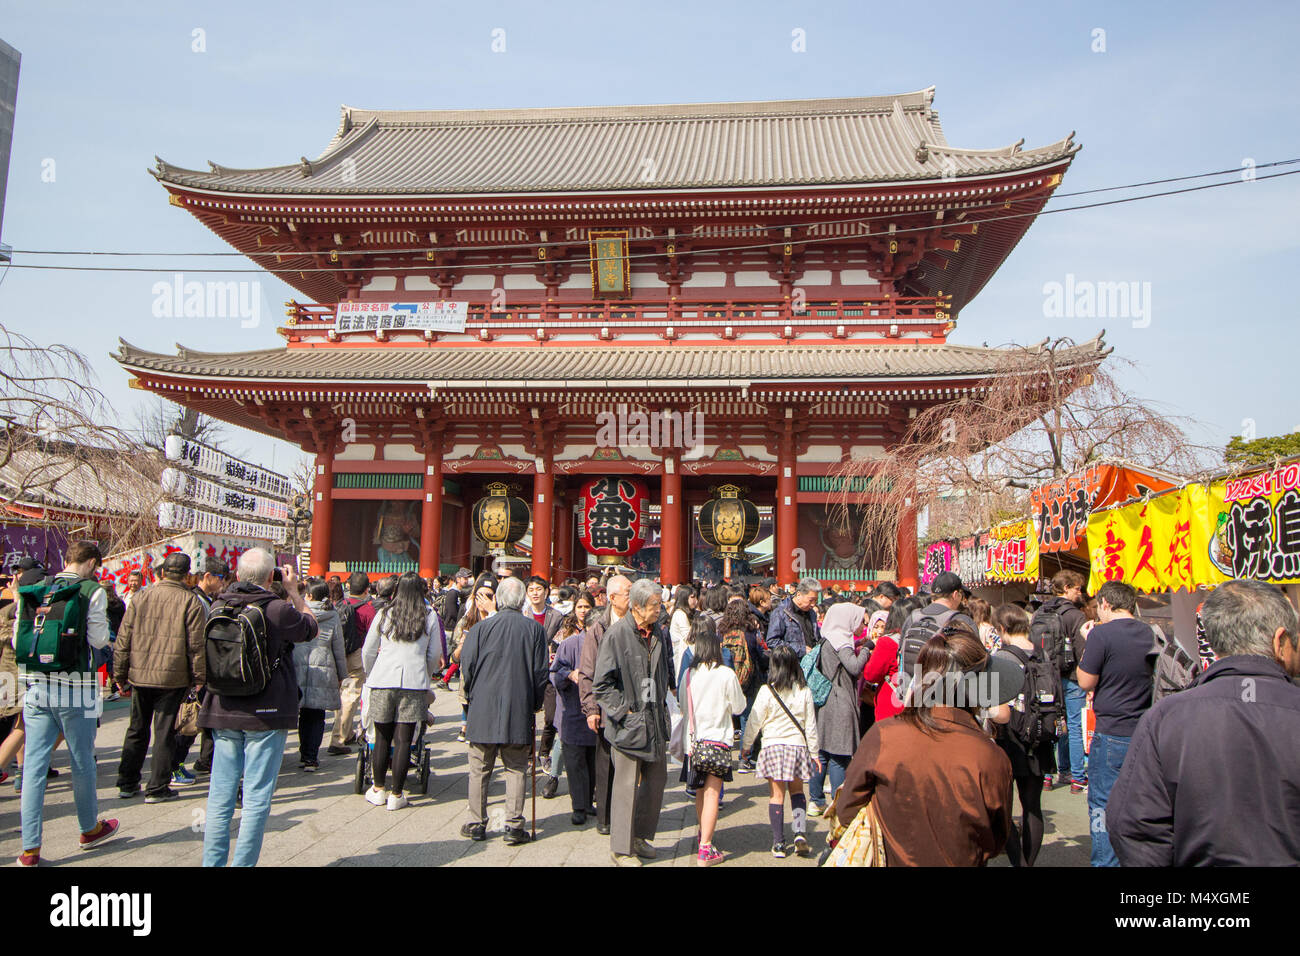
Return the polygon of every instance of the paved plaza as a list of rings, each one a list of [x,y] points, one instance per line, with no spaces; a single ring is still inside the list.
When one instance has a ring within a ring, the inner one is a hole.
[[[537,843],[518,847],[505,846],[500,828],[505,784],[498,770],[489,793],[489,818],[498,823],[486,842],[476,843],[461,837],[467,791],[466,747],[455,740],[460,714],[454,693],[441,692],[433,708],[439,720],[425,736],[433,751],[429,796],[413,797],[410,807],[394,813],[371,805],[354,792],[355,757],[330,757],[322,747],[320,771],[311,775],[298,770],[296,734],[290,733],[259,866],[610,866],[609,839],[598,834],[591,819],[581,829],[571,826],[567,784],[563,777],[555,799],[537,798]],[[61,746],[52,764],[61,772],[47,788],[42,866],[196,867],[201,863],[202,829],[208,777],[180,791],[180,800],[147,806],[140,795],[128,801],[117,797],[116,772],[129,715],[129,701],[107,703],[97,746],[100,815],[119,818],[123,834],[93,853],[80,853],[67,752]],[[723,865],[812,867],[825,842],[826,826],[821,820],[810,821],[811,858],[774,859],[770,854],[766,782],[752,775],[739,775],[727,788],[715,842],[729,857]],[[1039,866],[1086,866],[1088,861],[1086,796],[1058,789],[1043,796],[1048,833],[1039,860]],[[655,845],[661,856],[651,866],[694,866],[695,809],[678,780],[681,765],[669,764],[669,783]],[[21,850],[19,796],[8,782],[0,791],[0,854],[11,861]],[[786,829],[790,838],[790,811],[787,804]],[[1004,855],[992,865],[1009,865]]]

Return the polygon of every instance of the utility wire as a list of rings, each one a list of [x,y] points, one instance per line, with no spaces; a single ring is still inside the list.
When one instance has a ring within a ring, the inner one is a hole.
[[[1250,180],[1237,179],[1073,206],[1059,207],[971,220],[979,225],[1111,206],[1285,177],[1300,174],[1300,169],[1254,177]],[[349,266],[298,267],[190,268],[189,272],[199,274],[349,273],[364,268],[381,268],[387,273],[424,272],[436,267],[431,264],[410,266],[373,265],[368,267]],[[51,271],[146,273],[176,272],[176,267],[88,266],[69,266],[11,263],[11,268]],[[790,240],[804,246],[870,237],[880,238],[930,232],[943,226],[929,225],[879,233],[854,234]],[[589,264],[602,258],[584,257],[559,260],[539,260],[535,262],[499,263],[494,267],[510,271],[533,270],[539,262],[555,265]],[[730,246],[680,250],[675,255],[686,256],[759,249],[773,245],[772,240]],[[233,255],[256,258],[273,256],[294,257],[325,255],[326,251],[290,251],[251,253],[204,253],[187,255]],[[611,258],[625,258],[632,260],[666,258],[668,254],[652,251]],[[537,243],[508,247],[460,247],[468,251],[489,251],[494,248],[537,248]],[[1008,203],[1036,202],[1034,199],[1003,199],[988,206],[1004,206]],[[88,255],[148,255],[144,253],[82,253]],[[1104,187],[1090,192],[1107,191],[1131,187]],[[842,222],[860,223],[866,221],[862,216]],[[768,228],[787,228],[754,226],[752,231],[762,231]],[[403,249],[403,253],[419,253],[421,249]],[[882,217],[896,219],[900,215],[895,213]],[[382,253],[366,252],[356,254],[375,255]],[[453,251],[447,248],[428,251]],[[567,242],[548,245],[572,245]],[[971,224],[956,222],[947,225]],[[1204,174],[1190,178],[1203,178]]]

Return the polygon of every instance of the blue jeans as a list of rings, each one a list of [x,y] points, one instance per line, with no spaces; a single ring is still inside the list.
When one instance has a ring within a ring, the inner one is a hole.
[[[850,760],[849,756],[834,755],[824,751],[820,751],[821,771],[814,767],[809,786],[810,795],[809,800],[818,804],[825,805],[827,801],[824,796],[825,782],[829,774],[832,798],[844,780]]]
[[[1119,867],[1119,862],[1110,844],[1105,824],[1105,812],[1110,792],[1120,772],[1131,742],[1131,737],[1094,733],[1091,748],[1088,800],[1091,840],[1091,866],[1096,867]]]
[[[26,736],[21,801],[23,850],[35,850],[42,845],[43,805],[52,753],[60,733],[65,737],[71,762],[73,790],[80,832],[85,833],[94,829],[98,821],[94,746],[100,709],[99,689],[91,684],[85,690],[70,693],[56,685],[47,685],[43,681],[30,684],[25,695],[23,717]]]
[[[1068,773],[1075,779],[1085,783],[1088,779],[1088,758],[1084,751],[1083,739],[1082,713],[1087,695],[1074,680],[1062,679],[1068,735],[1057,740],[1057,755],[1058,771],[1063,774]]]
[[[214,731],[215,744],[205,821],[203,866],[225,866],[229,856],[230,828],[241,778],[244,784],[242,818],[232,866],[255,866],[259,856],[266,824],[288,735],[288,730],[246,731],[218,729]]]

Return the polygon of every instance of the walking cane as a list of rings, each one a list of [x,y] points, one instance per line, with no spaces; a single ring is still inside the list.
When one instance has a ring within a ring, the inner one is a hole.
[[[531,757],[530,761],[532,784],[531,788],[532,794],[531,802],[532,804],[532,832],[531,836],[534,841],[536,837],[536,741],[535,716],[532,722],[530,737],[531,745]]]

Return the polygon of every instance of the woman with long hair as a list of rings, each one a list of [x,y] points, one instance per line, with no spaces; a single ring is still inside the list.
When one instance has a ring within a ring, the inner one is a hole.
[[[802,857],[809,854],[806,832],[807,799],[803,789],[815,766],[820,768],[815,706],[797,656],[788,646],[780,645],[773,650],[769,662],[767,683],[760,688],[752,706],[742,742],[742,751],[750,751],[757,736],[762,733],[763,741],[756,766],[758,774],[768,780],[770,792],[768,808],[773,837],[772,856],[784,859],[790,851],[784,840],[784,807],[787,788],[790,794],[795,852]]]
[[[686,648],[691,625],[697,612],[698,602],[695,589],[690,584],[681,584],[673,592],[674,604],[671,612],[669,629],[673,654],[673,674],[680,672],[682,656]]]
[[[981,711],[1005,704],[1019,693],[1024,674],[1014,660],[987,653],[975,632],[963,623],[949,623],[921,648],[916,662],[920,677],[898,719],[877,722],[864,737],[851,762],[835,807],[839,821],[847,826],[870,801],[875,806],[889,866],[982,866],[1005,850],[1011,830],[1012,776],[1009,758],[979,725]]]
[[[386,805],[389,810],[399,810],[409,802],[402,793],[409,764],[410,748],[418,725],[425,717],[432,675],[438,672],[442,657],[442,626],[438,613],[426,604],[427,588],[424,581],[415,574],[401,576],[391,604],[378,612],[373,620],[362,651],[368,691],[368,718],[374,727],[372,757],[374,785],[365,798],[376,806]],[[392,790],[385,786],[390,765],[391,748]]]
[[[996,635],[996,629],[993,620],[993,609],[989,602],[981,598],[973,596],[966,601],[966,611],[976,625],[979,638],[986,649],[991,653],[997,650]]]
[[[692,626],[690,657],[680,684],[687,754],[680,777],[694,793],[699,827],[698,866],[707,867],[721,862],[725,856],[712,843],[719,813],[723,784],[731,780],[732,717],[745,709],[746,701],[735,672],[723,662],[723,649],[711,621],[701,615]]]

